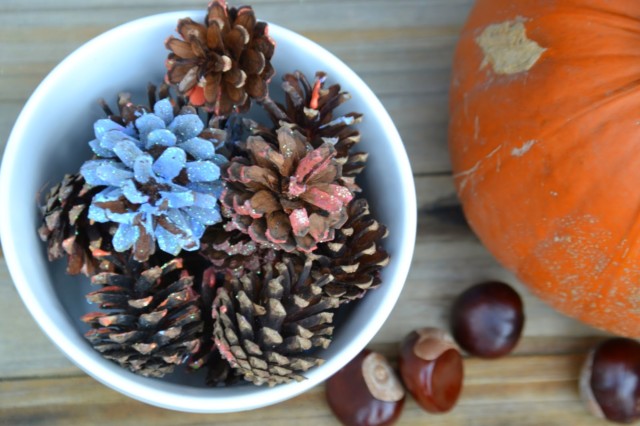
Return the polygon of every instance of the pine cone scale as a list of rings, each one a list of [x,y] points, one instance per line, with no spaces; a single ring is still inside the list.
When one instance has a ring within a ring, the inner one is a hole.
[[[224,45],[219,25],[210,25],[206,30],[206,42],[212,51],[212,55],[213,53],[222,51],[224,49]],[[222,70],[220,69],[216,69],[212,70],[207,71],[219,72]],[[188,39],[184,36],[183,34],[183,38]]]
[[[247,75],[256,75],[262,73],[264,70],[267,62],[265,56],[262,52],[255,50],[246,50],[243,54],[240,60],[241,67],[244,69]],[[254,80],[263,81],[263,80],[254,77]]]
[[[196,55],[191,47],[191,43],[178,39],[174,37],[169,37],[166,43],[166,48],[174,52],[175,54],[184,59],[191,59],[196,58]]]
[[[184,18],[178,20],[177,28],[177,32],[181,35],[184,40],[189,40],[192,36],[202,40],[204,37],[206,31],[204,26],[194,21],[190,18]]]

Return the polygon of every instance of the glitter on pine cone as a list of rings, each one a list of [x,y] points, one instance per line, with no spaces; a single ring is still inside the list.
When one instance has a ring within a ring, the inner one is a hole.
[[[366,292],[377,287],[381,284],[380,274],[383,267],[387,266],[390,260],[388,253],[381,247],[381,242],[387,235],[387,229],[371,215],[367,201],[361,198],[353,200],[348,207],[349,219],[341,229],[336,231],[336,238],[330,242],[319,244],[318,249],[310,256],[314,261],[313,276],[317,279],[328,274],[334,277],[331,283],[324,286],[324,290],[327,295],[338,298],[342,304],[363,297]]]
[[[173,96],[171,92],[171,88],[167,83],[163,83],[158,87],[150,83],[147,88],[148,105],[135,104],[131,98],[131,93],[127,92],[119,92],[117,98],[117,112],[113,111],[107,102],[103,99],[100,100],[100,104],[107,117],[111,120],[127,128],[135,128],[135,121],[143,115],[156,112],[154,109],[159,100],[166,100],[163,107],[166,110],[164,114],[173,113],[174,117],[180,115],[191,114],[208,115],[188,104],[188,100],[182,95]],[[213,142],[217,152],[224,151],[228,136],[227,131],[220,128],[220,120],[216,117],[209,116],[210,120],[205,119],[208,117],[201,117],[203,122],[208,124],[197,137]]]
[[[286,256],[280,263],[264,265],[260,275],[253,273],[226,282],[219,290],[213,305],[214,331],[215,344],[223,358],[247,380],[257,385],[271,385],[304,380],[303,373],[313,366],[319,365],[324,361],[313,355],[312,349],[327,348],[331,342],[333,313],[329,311],[339,306],[336,299],[325,296],[322,289],[333,277],[327,276],[317,280],[310,276],[312,260]]]
[[[89,211],[89,219],[103,223],[113,222],[119,224],[112,241],[115,251],[123,252],[132,248],[136,260],[143,262],[155,253],[156,243],[162,251],[176,255],[182,250],[199,250],[199,241],[207,226],[219,222],[221,218],[217,202],[223,184],[219,181],[220,167],[228,160],[214,151],[218,140],[204,139],[204,135],[222,135],[208,130],[198,115],[183,108],[178,116],[174,115],[174,106],[168,98],[154,103],[153,112],[138,110],[138,118],[124,126],[110,119],[99,119],[94,126],[96,138],[89,143],[97,157],[84,163],[80,172],[89,184],[103,187],[102,191],[94,196]]]
[[[317,148],[327,140],[332,142],[336,150],[336,159],[343,165],[342,174],[342,182],[354,192],[359,192],[360,188],[355,183],[356,176],[361,173],[365,166],[369,155],[365,152],[351,152],[352,148],[361,141],[361,135],[355,126],[362,121],[362,114],[353,111],[337,117],[336,109],[351,98],[349,93],[341,90],[340,85],[334,84],[326,88],[325,84],[327,77],[323,71],[317,71],[313,85],[301,71],[283,75],[282,87],[285,93],[285,104],[281,105],[274,102],[265,102],[264,106],[276,126],[283,122],[292,124],[293,128],[305,135],[313,147]],[[258,126],[254,131],[259,135],[263,134]]]
[[[170,53],[166,63],[167,71],[166,80],[175,85],[180,93],[185,95],[193,106],[203,106],[218,116],[229,116],[233,111],[246,112],[250,107],[251,99],[262,100],[268,95],[268,83],[275,72],[270,61],[274,53],[275,43],[269,36],[267,23],[256,20],[252,7],[229,8],[224,0],[213,0],[210,4],[204,25],[187,18],[180,20],[177,29],[181,39],[173,36],[168,38],[165,44]]]
[[[115,273],[100,273],[92,277],[92,284],[102,287],[86,296],[88,302],[98,304],[101,310],[84,315],[81,319],[92,327],[85,335],[94,348],[105,357],[142,376],[161,377],[173,371],[176,365],[185,363],[189,356],[197,351],[202,343],[202,322],[199,297],[193,288],[193,280],[182,268],[181,260],[176,258],[160,266],[151,267],[134,261],[128,261],[126,266]]]
[[[314,150],[303,135],[285,125],[277,130],[277,146],[273,146],[259,136],[250,136],[245,143],[246,157],[236,157],[231,159],[224,174],[225,188],[221,197],[223,215],[231,220],[225,224],[227,230],[237,229],[247,234],[258,243],[290,252],[294,251],[311,252],[317,247],[317,243],[333,240],[335,230],[341,227],[348,219],[347,206],[354,194],[345,186],[341,185],[342,167],[335,158],[336,151],[332,144],[326,142]]]
[[[130,125],[135,125],[135,121],[142,115],[154,111],[154,106],[158,100],[167,99],[171,104],[173,116],[179,115],[183,108],[189,108],[188,113],[195,113],[195,109],[186,105],[186,100],[181,96],[172,97],[169,85],[165,83],[161,84],[159,88],[150,83],[147,87],[148,106],[144,105],[139,105],[132,102],[131,93],[127,92],[119,92],[117,98],[117,112],[113,111],[107,102],[103,98],[99,102],[108,119],[126,127]]]
[[[81,273],[90,276],[102,270],[110,270],[110,263],[93,256],[93,250],[111,250],[110,242],[115,228],[110,224],[95,223],[88,218],[89,206],[94,195],[100,191],[101,187],[90,187],[81,175],[65,175],[61,182],[51,188],[41,209],[42,217],[42,224],[38,230],[40,238],[47,243],[47,251],[50,262],[67,256],[67,273],[73,275]]]

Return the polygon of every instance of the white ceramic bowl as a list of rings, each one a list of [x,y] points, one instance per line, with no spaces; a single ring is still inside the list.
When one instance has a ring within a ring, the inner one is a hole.
[[[25,304],[42,329],[67,357],[94,378],[117,391],[149,404],[182,411],[208,413],[248,410],[276,403],[300,394],[329,377],[350,360],[371,340],[387,318],[398,298],[407,276],[413,252],[416,232],[416,208],[415,189],[409,161],[396,128],[380,102],[360,78],[342,62],[323,48],[299,35],[275,25],[270,25],[270,33],[278,45],[273,61],[277,72],[272,87],[278,86],[282,74],[299,69],[311,78],[318,69],[328,72],[329,83],[338,82],[352,94],[352,100],[343,105],[343,112],[356,111],[363,113],[361,149],[370,152],[368,166],[361,181],[376,217],[388,226],[390,234],[384,245],[393,259],[383,273],[383,284],[354,306],[346,316],[347,320],[337,324],[333,345],[322,353],[326,363],[308,372],[306,381],[277,386],[272,388],[247,385],[211,389],[201,385],[203,378],[179,374],[160,380],[138,376],[104,359],[85,341],[83,334],[88,328],[78,318],[93,308],[85,302],[84,296],[90,289],[87,278],[66,276],[63,262],[48,263],[44,245],[37,236],[39,216],[35,201],[36,193],[60,180],[64,174],[76,172],[91,153],[86,142],[91,139],[93,121],[104,116],[96,101],[103,97],[114,106],[117,93],[125,90],[139,95],[138,102],[146,102],[142,95],[148,82],[161,83],[166,55],[164,41],[175,29],[177,20],[187,16],[203,19],[203,12],[184,11],[151,16],[122,25],[88,42],[60,63],[41,83],[26,104],[15,124],[7,145],[0,172],[0,204],[3,210],[0,226],[3,250],[15,285]]]

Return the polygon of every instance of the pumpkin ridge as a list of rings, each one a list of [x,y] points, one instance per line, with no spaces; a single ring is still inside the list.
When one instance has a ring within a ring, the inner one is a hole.
[[[554,127],[541,133],[535,135],[536,137],[528,138],[526,143],[533,140],[538,149],[543,148],[549,136],[556,134],[567,126],[575,124],[575,121],[579,120],[590,114],[596,113],[598,109],[606,107],[618,101],[623,101],[627,99],[627,96],[633,96],[640,97],[640,78],[616,90],[615,94],[587,106],[573,113],[560,122]],[[466,169],[453,174],[453,178],[460,194],[467,188],[467,181],[473,175],[479,174],[480,168],[487,164],[486,160],[493,158],[500,159],[495,155],[504,145],[500,144],[485,156],[474,163],[474,165]],[[575,143],[566,147],[565,151],[569,157],[575,148]],[[510,149],[511,156],[518,157],[524,157],[520,155],[513,155],[513,149],[519,149],[522,147],[517,146]],[[564,154],[557,157],[559,159],[563,158]],[[459,184],[458,178],[463,178]],[[496,165],[492,164],[492,171]]]
[[[587,13],[592,13],[597,16],[599,15],[609,17],[612,19],[620,19],[624,21],[631,21],[631,28],[636,32],[640,33],[640,31],[634,28],[637,28],[639,17],[634,16],[611,10],[606,10],[586,5],[581,5],[582,9]],[[615,28],[618,28],[617,24]]]

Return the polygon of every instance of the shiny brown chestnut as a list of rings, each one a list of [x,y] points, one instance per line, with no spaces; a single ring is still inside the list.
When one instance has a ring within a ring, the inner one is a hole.
[[[457,297],[452,307],[451,316],[451,331],[456,342],[468,353],[484,358],[496,358],[507,354],[512,351],[518,342],[524,325],[524,313],[522,300],[518,294],[512,287],[505,283],[492,281],[475,285],[467,289]]]
[[[625,338],[612,338],[602,342],[591,350],[583,366],[580,381],[580,391],[583,399],[592,413],[597,416],[618,423],[631,423],[640,419],[640,345],[637,341]]]
[[[384,426],[394,424],[399,417],[404,406],[406,393],[395,372],[385,357],[378,353],[365,349],[326,382],[326,396],[328,404],[336,417],[346,426]]]
[[[463,359],[457,346],[449,334],[436,328],[421,328],[408,334],[402,342],[399,359],[399,368],[402,380],[409,392],[423,409],[432,413],[443,413],[452,409],[458,400],[462,388],[464,372],[463,365]]]

